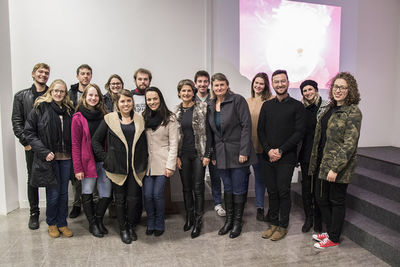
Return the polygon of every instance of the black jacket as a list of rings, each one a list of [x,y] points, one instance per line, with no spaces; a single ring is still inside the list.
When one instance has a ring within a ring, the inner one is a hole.
[[[217,168],[222,169],[246,167],[257,162],[256,156],[251,139],[251,121],[250,112],[246,100],[241,95],[228,93],[224,101],[221,105],[220,122],[221,120],[221,133],[217,130],[214,117],[216,110],[216,100],[212,98],[209,102],[208,119],[212,132],[213,142],[215,150],[217,164]],[[239,155],[248,156],[248,161],[239,164]]]
[[[73,103],[73,106],[76,107],[78,103],[79,100],[77,96],[79,88],[79,83],[77,83],[72,85],[71,84],[70,90],[69,88],[68,94],[70,98],[70,99]]]
[[[305,118],[304,114],[305,110],[302,103],[288,96],[280,102],[277,98],[264,102],[261,109],[259,118],[257,131],[260,142],[265,152],[264,156],[269,160],[268,153],[270,149],[281,149],[283,153],[279,162],[285,163],[296,164],[297,162],[297,147],[304,135],[305,129]]]
[[[37,187],[44,187],[57,184],[57,178],[55,170],[55,162],[54,160],[50,162],[46,161],[46,156],[52,151],[49,149],[50,145],[50,136],[52,132],[50,128],[49,121],[51,117],[50,112],[55,112],[52,111],[49,103],[43,102],[36,109],[32,109],[26,122],[24,132],[27,142],[31,146],[34,153],[34,157],[32,167],[31,185]],[[72,129],[63,129],[69,131]]]
[[[105,107],[107,111],[108,112],[110,113],[114,111],[113,109],[114,105],[112,98],[109,92],[107,92],[103,97]]]
[[[14,97],[12,115],[12,122],[14,134],[19,140],[20,143],[24,146],[30,145],[26,139],[24,132],[25,123],[27,119],[29,114],[33,108],[34,101],[36,100],[34,93],[36,90],[36,85],[32,84],[31,88],[24,89],[16,93]],[[47,85],[45,91],[48,89]]]
[[[107,176],[115,183],[121,185],[125,182],[128,174],[128,157],[127,142],[122,130],[117,112],[106,114],[103,119],[92,138],[92,145],[95,155],[104,162],[104,168],[107,172]],[[147,169],[148,155],[146,137],[144,129],[144,121],[142,116],[136,113],[134,114],[135,132],[134,141],[132,149],[132,158],[133,160],[132,165],[133,175],[140,186],[142,186],[142,180]],[[106,143],[107,151],[105,149],[104,145]]]

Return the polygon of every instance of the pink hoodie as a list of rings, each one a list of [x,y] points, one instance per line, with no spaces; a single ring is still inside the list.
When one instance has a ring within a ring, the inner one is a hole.
[[[84,172],[84,178],[97,178],[96,164],[93,153],[88,123],[84,116],[79,112],[78,112],[73,115],[71,128],[72,150],[72,156],[74,173]]]

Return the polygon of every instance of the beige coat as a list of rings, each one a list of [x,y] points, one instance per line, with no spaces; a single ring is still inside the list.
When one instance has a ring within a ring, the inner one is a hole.
[[[148,146],[148,152],[149,156],[148,161],[148,168],[145,175],[159,176],[157,175],[164,175],[166,167],[167,168],[174,171],[176,168],[176,162],[178,150],[178,123],[175,117],[171,117],[170,122],[165,126],[160,126],[154,131],[151,129],[146,129],[146,134]]]

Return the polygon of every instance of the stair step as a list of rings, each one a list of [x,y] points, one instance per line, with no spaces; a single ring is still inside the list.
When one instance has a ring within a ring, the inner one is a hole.
[[[378,171],[371,170],[363,167],[356,167],[355,173],[352,180],[352,184],[359,186],[359,187],[373,192],[379,195],[381,195],[394,201],[400,202],[400,180],[396,177],[378,172]]]
[[[357,150],[357,166],[362,167],[382,173],[396,177],[400,179],[400,148],[392,147],[359,147]]]
[[[393,266],[400,266],[400,233],[382,225],[359,213],[351,209],[347,208],[346,211],[346,216],[343,230],[343,234],[359,245]]]
[[[363,189],[353,184],[350,184],[347,191],[347,199],[346,203],[348,207],[390,228],[398,231],[400,228],[400,203],[394,201],[386,198],[374,193]]]

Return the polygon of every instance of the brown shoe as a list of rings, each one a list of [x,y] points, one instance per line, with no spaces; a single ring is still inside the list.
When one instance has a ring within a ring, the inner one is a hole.
[[[287,232],[287,229],[282,227],[278,227],[278,228],[273,234],[270,239],[272,241],[277,241],[282,239],[286,236]]]
[[[49,225],[48,227],[48,231],[49,235],[53,238],[58,238],[60,235],[60,233],[56,225]]]
[[[73,235],[72,231],[66,226],[62,227],[59,227],[58,229],[62,234],[65,237],[72,237]]]
[[[267,239],[269,239],[277,229],[278,227],[279,226],[271,225],[267,230],[262,233],[262,238]]]

